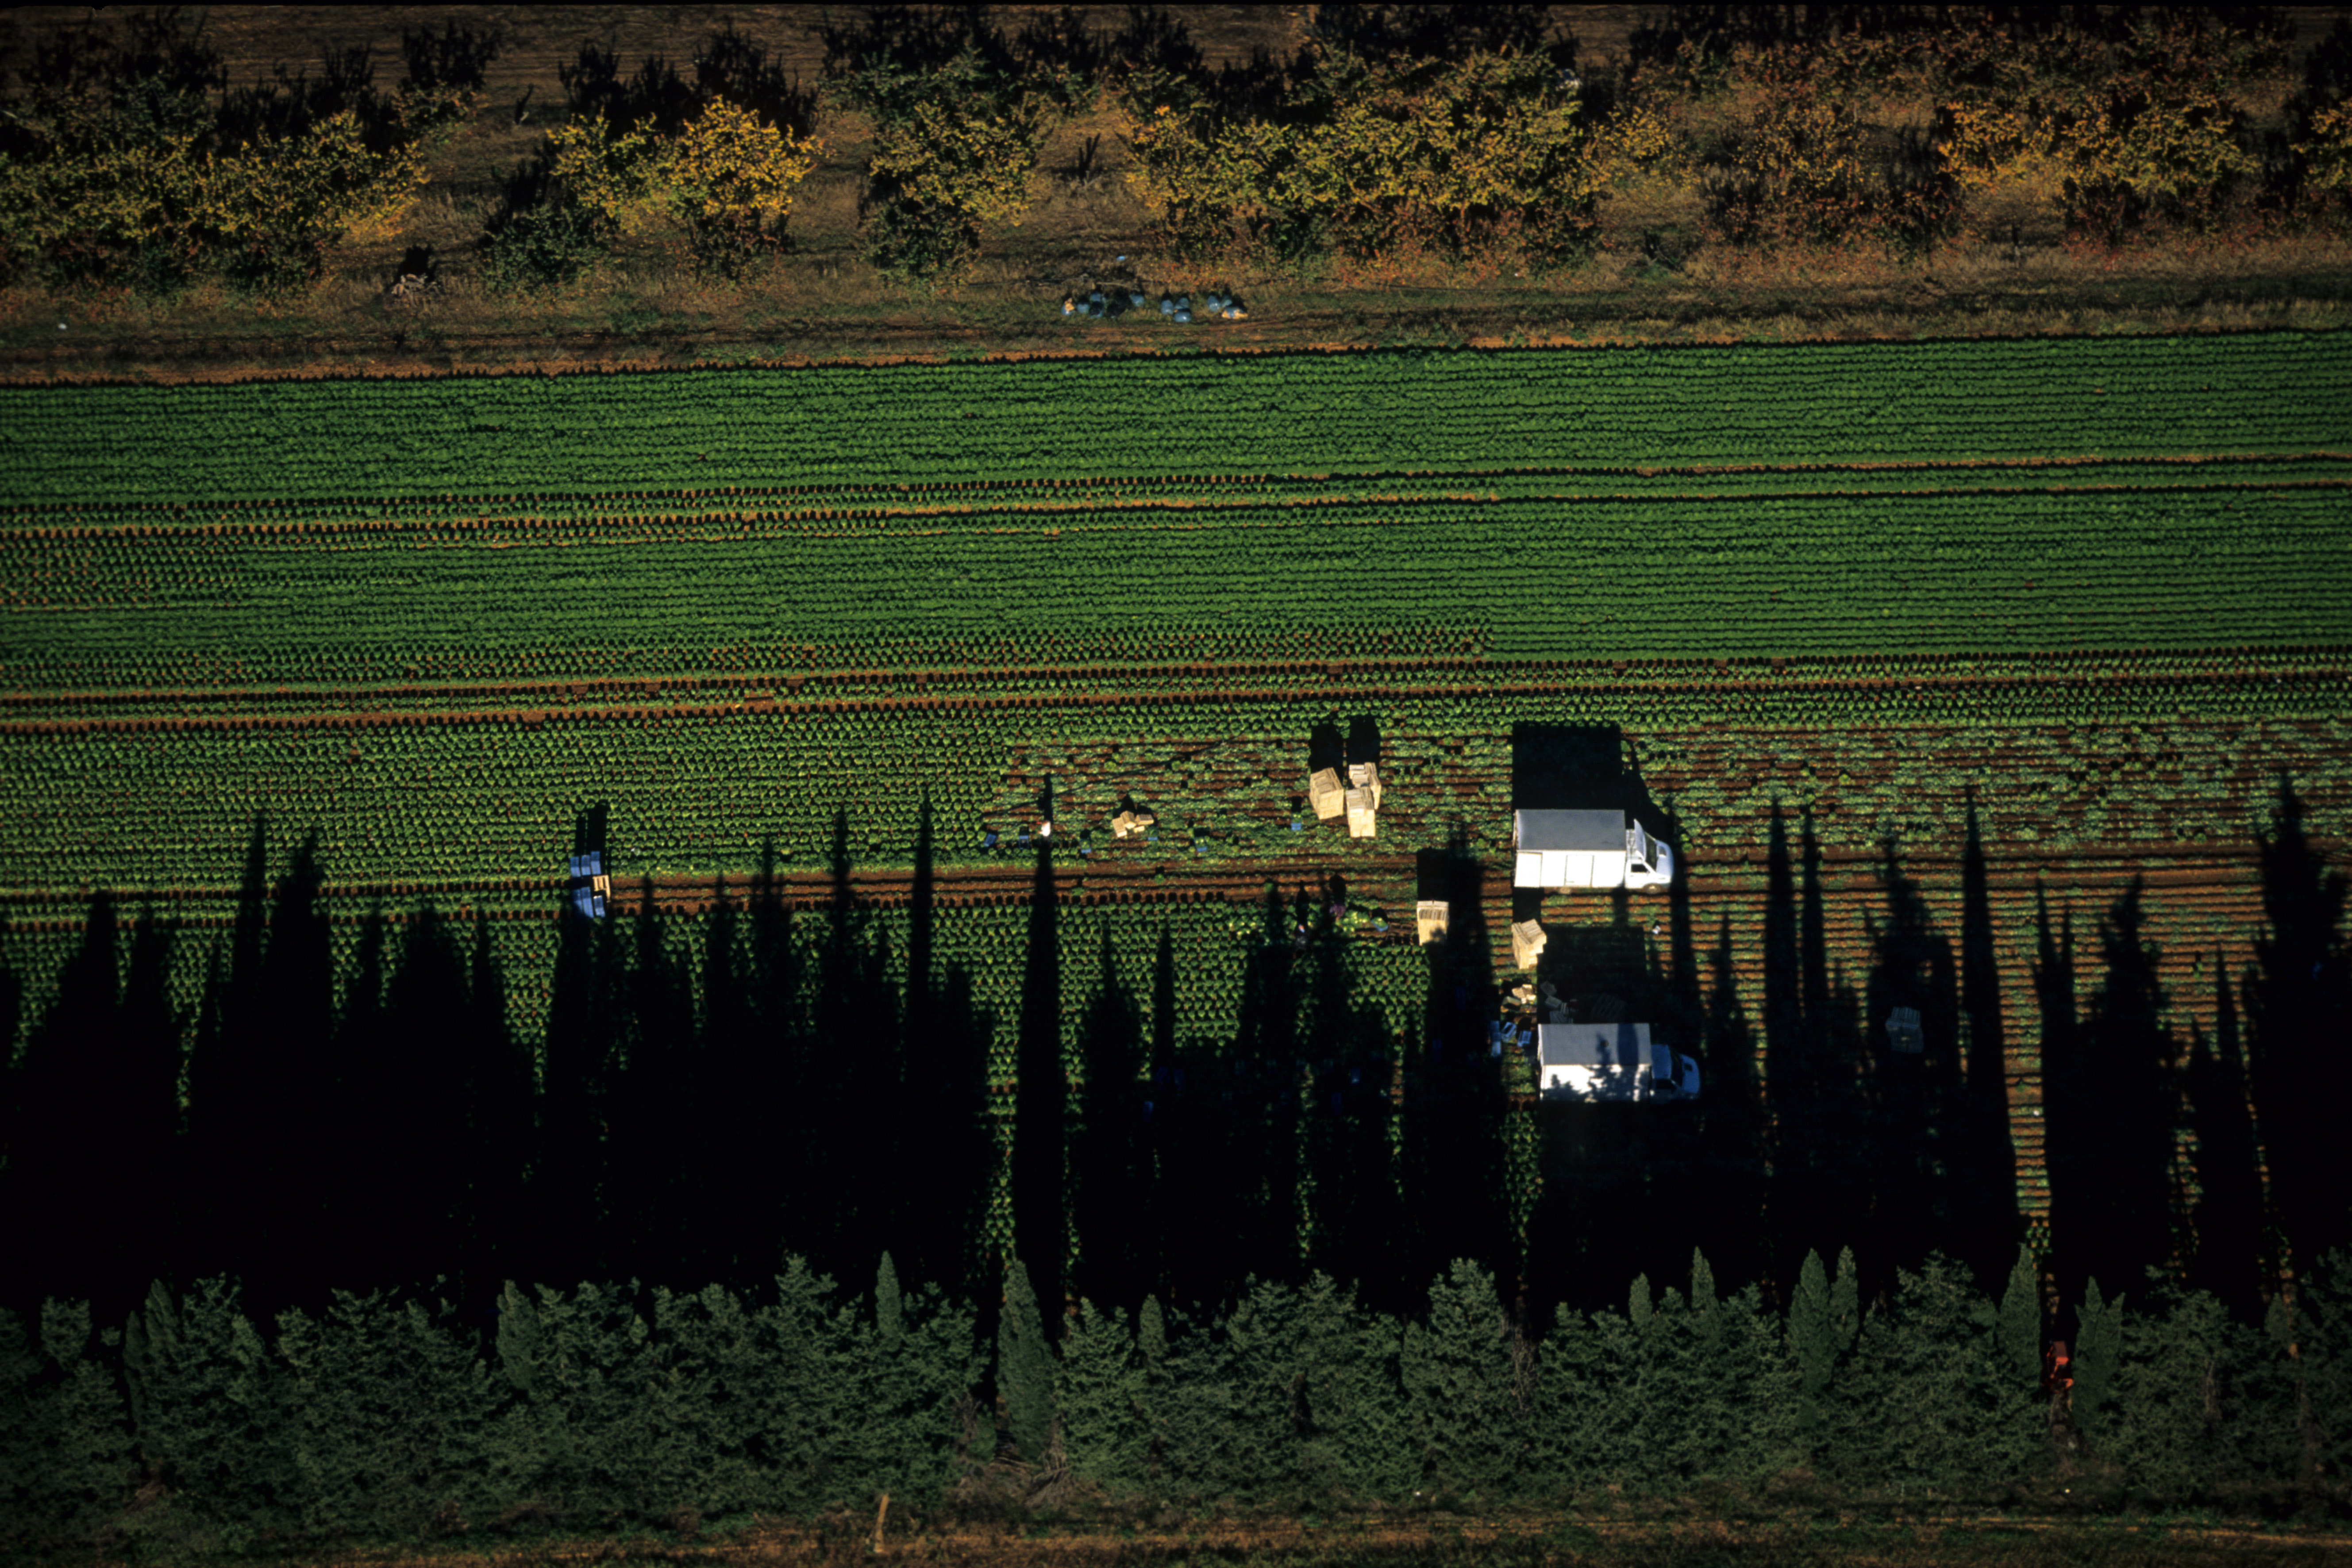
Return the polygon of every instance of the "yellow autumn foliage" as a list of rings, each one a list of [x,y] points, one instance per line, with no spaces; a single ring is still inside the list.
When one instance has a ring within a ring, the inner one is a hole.
[[[478,107],[467,94],[404,95],[397,107],[405,135],[387,151],[372,151],[359,113],[349,110],[315,121],[296,135],[258,137],[232,148],[203,149],[206,133],[194,126],[164,134],[133,134],[95,98],[52,98],[34,126],[48,143],[47,156],[0,161],[0,233],[12,251],[29,256],[61,247],[84,252],[164,252],[191,267],[225,256],[273,256],[273,287],[315,271],[329,247],[352,240],[383,240],[394,234],[427,181],[426,152],[450,126]]]
[[[795,189],[814,168],[823,148],[816,140],[797,138],[789,129],[768,124],[755,113],[718,98],[664,150],[658,171],[672,214],[687,220],[739,226],[780,223],[790,216]]]
[[[1295,102],[1277,117],[1223,119],[1193,102],[1148,103],[1133,94],[1122,109],[1122,131],[1134,154],[1127,178],[1138,199],[1163,222],[1186,214],[1222,212],[1248,224],[1278,213],[1316,215],[1336,223],[1366,246],[1404,231],[1444,230],[1459,241],[1480,221],[1538,209],[1553,214],[1583,214],[1601,193],[1660,150],[1662,131],[1654,117],[1643,117],[1635,135],[1607,141],[1580,123],[1577,99],[1559,87],[1558,71],[1540,57],[1479,53],[1459,62],[1366,65],[1343,81],[1329,101]]]
[[[2334,193],[2352,193],[2352,102],[2341,102],[2315,110],[2311,118],[2307,138],[2294,144],[2294,151],[2307,161],[2306,183],[2318,191]]]
[[[663,221],[707,237],[720,231],[747,235],[790,217],[795,190],[815,166],[823,143],[766,122],[756,112],[716,97],[674,135],[664,138],[649,124],[614,127],[603,113],[559,127],[550,133],[552,171],[577,202],[614,235],[636,235]]]
[[[1010,100],[992,113],[930,96],[877,123],[870,171],[875,179],[889,182],[908,201],[965,213],[983,225],[1017,225],[1034,202],[1036,162],[1051,114],[1050,105],[1032,96]]]

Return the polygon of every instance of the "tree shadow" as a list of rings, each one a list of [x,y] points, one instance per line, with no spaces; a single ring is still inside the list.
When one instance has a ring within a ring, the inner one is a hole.
[[[1420,1281],[1434,1278],[1456,1257],[1504,1259],[1510,1255],[1502,1141],[1506,1066],[1493,1052],[1490,1025],[1499,1015],[1492,940],[1485,918],[1485,868],[1457,825],[1441,858],[1428,863],[1450,909],[1444,936],[1424,948],[1427,976],[1421,1036],[1405,1053],[1404,1173],[1408,1277]]]
[[[2017,1193],[2014,1144],[2010,1125],[2006,1027],[1986,862],[1973,789],[1967,799],[1967,834],[1961,862],[1960,980],[1958,1025],[1966,1100],[1955,1165],[1956,1182],[1952,1197],[1953,1249],[1979,1281],[1999,1279],[2022,1237]]]
[[[437,35],[429,27],[403,30],[401,49],[406,65],[406,80],[413,86],[427,89],[446,88],[479,91],[485,89],[487,67],[495,59],[505,43],[503,30],[494,23],[480,28],[448,18]]]
[[[2169,1001],[2157,976],[2160,954],[2144,938],[2143,883],[2137,877],[2097,925],[2104,967],[2103,980],[2078,1020],[2066,1019],[2063,977],[2053,986],[2054,1052],[2045,1032],[2045,1129],[2052,1196],[2052,1269],[2065,1299],[2078,1299],[2085,1280],[2131,1281],[2148,1265],[2167,1262],[2174,1256],[2174,1133],[2177,1117],[2176,1047],[2161,1019]],[[2062,948],[2061,965],[2070,969],[2071,931]]]
[[[1958,977],[1949,942],[1938,934],[1920,893],[1903,869],[1898,842],[1891,837],[1883,842],[1881,874],[1886,902],[1885,923],[1872,925],[1873,961],[1864,983],[1865,1056],[1872,1135],[1867,1144],[1869,1174],[1853,1173],[1872,1189],[1871,1227],[1853,1243],[1885,1265],[1913,1267],[1931,1251],[1955,1249],[1954,1207],[1964,1176],[1961,1162],[1962,1081],[1959,1061]]]
[[[2214,953],[2215,1030],[2210,1040],[2194,1020],[2183,1084],[2196,1144],[2192,1169],[2197,1196],[2193,1214],[2194,1244],[2188,1272],[2189,1288],[2209,1291],[2243,1322],[2258,1322],[2263,1295],[2277,1279],[2276,1259],[2270,1245],[2262,1187],[2261,1155],[2251,1114],[2238,1009],[2222,952]]]
[[[1018,1033],[1012,1183],[1014,1248],[1025,1264],[1050,1334],[1065,1303],[1069,1251],[1066,1205],[1069,1072],[1062,1036],[1059,908],[1052,837],[1040,835],[1034,846],[1034,860]],[[1051,778],[1045,779],[1037,803],[1041,821],[1051,821],[1055,804]]]
[[[2336,1124],[2352,1076],[2341,1041],[2352,1036],[2352,963],[2342,933],[2348,883],[2312,845],[2305,823],[2305,807],[2288,778],[2281,776],[2269,834],[2257,831],[2266,931],[2254,943],[2255,962],[2243,988],[2248,1068],[2270,1175],[2272,1200],[2296,1278],[2306,1278],[2329,1250],[2352,1244]]]
[[[1078,1030],[1084,1087],[1069,1155],[1069,1179],[1076,1257],[1070,1294],[1105,1308],[1138,1305],[1150,1287],[1149,1207],[1152,1197],[1145,1109],[1149,1066],[1142,1009],[1119,973],[1107,919],[1102,925],[1097,980]]]
[[[1546,54],[1565,69],[1575,62],[1575,42],[1563,19],[1556,26],[1549,5],[1519,4],[1408,5],[1340,4],[1318,6],[1310,35],[1328,50],[1363,58],[1401,61],[1463,60],[1476,53]]]

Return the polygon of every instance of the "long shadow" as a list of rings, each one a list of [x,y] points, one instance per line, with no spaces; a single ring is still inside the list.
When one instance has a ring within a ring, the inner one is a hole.
[[[1773,1173],[1766,1206],[1766,1228],[1775,1276],[1793,1280],[1797,1260],[1819,1244],[1808,1218],[1819,1208],[1816,1166],[1822,1155],[1816,1110],[1817,1090],[1806,1044],[1805,1016],[1801,985],[1796,891],[1785,817],[1776,800],[1769,821],[1766,884],[1762,922],[1765,1122]]]
[[[1764,1089],[1756,1073],[1756,1040],[1737,983],[1728,912],[1724,914],[1710,961],[1712,979],[1701,1040],[1702,1096],[1698,1109],[1713,1200],[1700,1211],[1699,1241],[1709,1258],[1722,1260],[1730,1279],[1765,1279],[1769,1260],[1763,1226],[1769,1170]]]
[[[1301,1270],[1298,1137],[1302,1063],[1299,1047],[1299,1009],[1289,910],[1277,889],[1268,883],[1260,908],[1260,934],[1244,958],[1234,1077],[1228,1155],[1239,1177],[1230,1275],[1294,1280]]]
[[[1084,1078],[1080,1109],[1068,1156],[1076,1257],[1071,1295],[1106,1308],[1131,1308],[1149,1291],[1149,1228],[1136,1222],[1155,1200],[1144,1109],[1148,1065],[1141,1008],[1118,972],[1108,921],[1103,925],[1097,981],[1080,1026],[1078,1043]]]
[[[325,1228],[328,1187],[314,1174],[331,1153],[337,1105],[320,1043],[331,1035],[333,975],[325,917],[317,902],[322,879],[313,839],[296,851],[272,894],[268,891],[266,823],[257,821],[250,840],[223,975],[216,960],[202,1007],[190,1066],[190,1265],[205,1271],[239,1273],[264,1311],[293,1304],[297,1281],[313,1270],[296,1260]]]
[[[1014,1248],[1025,1266],[1051,1337],[1065,1305],[1068,1260],[1067,1180],[1069,1078],[1062,1035],[1059,910],[1051,836],[1040,835],[1036,841],[1021,1010],[1018,1027],[1012,1186]],[[1052,821],[1054,805],[1051,779],[1046,779],[1039,802],[1040,820]]]
[[[0,1063],[9,1081],[9,1121],[1,1220],[16,1241],[16,1266],[8,1270],[7,1306],[37,1317],[43,1298],[106,1298],[107,1310],[120,1310],[125,1289],[105,1248],[115,1217],[102,1202],[110,1149],[121,1136],[112,1123],[126,1091],[142,1099],[146,1083],[125,1083],[115,1051],[122,1048],[122,981],[115,899],[102,889],[91,899],[80,945],[57,977],[57,995],[33,1026],[18,1061]]]
[[[2192,1167],[2197,1194],[2194,1211],[2194,1244],[2189,1272],[2189,1286],[2210,1292],[2243,1322],[2258,1322],[2265,1290],[2276,1278],[2276,1259],[2270,1244],[2262,1191],[2261,1155],[2251,1114],[2237,1005],[2221,952],[2214,955],[2216,1025],[2210,1040],[2194,1021],[2183,1085],[2196,1142]]]
[[[1426,949],[1428,969],[1421,1037],[1407,1052],[1403,1113],[1407,1278],[1429,1281],[1456,1258],[1503,1260],[1511,1255],[1501,1131],[1507,1105],[1503,1063],[1492,1055],[1489,1023],[1499,1016],[1492,944],[1484,915],[1484,868],[1457,827],[1442,862],[1450,913],[1445,936]]]
[[[1961,863],[1960,1001],[1959,1023],[1966,1103],[1955,1166],[1954,1249],[1979,1281],[1994,1280],[2013,1258],[2022,1232],[2016,1196],[2015,1148],[2010,1124],[2006,1028],[1990,895],[1988,870],[1972,789],[1968,800],[1967,833]]]
[[[508,983],[487,916],[476,915],[463,1049],[472,1065],[475,1113],[470,1132],[473,1228],[462,1275],[468,1291],[467,1311],[487,1311],[504,1281],[523,1278],[530,1259],[526,1249],[530,1218],[526,1183],[537,1164],[539,1082],[533,1052],[513,1029],[507,1014]]]
[[[1886,922],[1874,930],[1873,965],[1865,981],[1864,1012],[1873,1118],[1870,1168],[1853,1174],[1873,1190],[1872,1223],[1855,1242],[1885,1263],[1911,1268],[1932,1250],[1954,1251],[1957,1239],[1954,1209],[1963,1180],[1959,1142],[1963,1112],[1957,981],[1949,943],[1937,934],[1920,893],[1903,870],[1897,842],[1890,837],[1883,846],[1882,877],[1886,899]]]
[[[541,1130],[545,1162],[531,1201],[541,1247],[530,1277],[566,1289],[583,1280],[612,1277],[603,1218],[608,1184],[605,1112],[619,1052],[618,1013],[625,963],[609,921],[583,917],[565,907],[559,924],[556,970],[550,1000],[542,1071]],[[600,805],[581,812],[573,834],[573,854],[597,853],[610,865],[605,808]],[[363,1027],[359,1009],[346,1005],[346,1028]]]
[[[1310,1265],[1357,1287],[1360,1300],[1384,1310],[1403,1311],[1427,1284],[1406,1278],[1399,1254],[1402,1198],[1391,1141],[1396,1109],[1391,1092],[1396,1063],[1390,1023],[1378,1005],[1357,1002],[1358,956],[1338,934],[1333,912],[1342,902],[1334,896],[1321,903],[1310,925],[1307,1048],[1315,1080],[1308,1103],[1307,1151],[1313,1227],[1307,1257]]]
[[[2289,779],[2281,776],[2271,833],[2257,836],[2266,929],[2254,944],[2255,962],[2243,991],[2248,1065],[2270,1176],[2272,1207],[2285,1238],[2294,1277],[2306,1279],[2326,1251],[2352,1245],[2352,1203],[2347,1203],[2338,1124],[2352,1075],[2341,1041],[2352,1036],[2352,956],[2348,956],[2343,928],[2348,883],[2311,846],[2303,803]]]
[[[904,1084],[902,988],[891,978],[887,934],[855,892],[845,810],[836,810],[830,858],[833,887],[817,944],[807,1030],[799,1036],[798,1077],[818,1124],[810,1129],[810,1157],[788,1212],[807,1216],[812,1239],[803,1250],[814,1267],[837,1280],[872,1275],[894,1239],[879,1234],[887,1222],[899,1155],[897,1103]]]
[[[389,1163],[374,1174],[384,1190],[383,1222],[373,1274],[359,1282],[367,1287],[404,1288],[457,1270],[471,1253],[470,1239],[478,1221],[469,1178],[473,1173],[478,1074],[484,1065],[469,1035],[472,993],[464,954],[448,923],[429,906],[405,922],[400,961],[385,986],[383,1007],[386,1032],[399,1051],[399,1065],[378,1079],[378,1147],[391,1149]],[[496,1282],[458,1280],[460,1297],[495,1294]]]
[[[2162,1019],[2169,1001],[2156,975],[2160,955],[2146,939],[2141,882],[2137,878],[2097,926],[2105,974],[2072,1040],[2076,1061],[2064,1076],[2068,1093],[2046,1113],[2052,1159],[2053,1268],[2063,1288],[2079,1289],[2086,1277],[2109,1281],[2110,1291],[2175,1256],[2173,1160],[2178,1099],[2176,1047]]]
[[[2043,1174],[2050,1198],[2052,1246],[2048,1264],[2063,1300],[2079,1300],[2085,1270],[2064,1245],[2060,1214],[2066,1193],[2086,1190],[2097,1181],[2094,1146],[2073,1134],[2095,1125],[2099,1111],[2096,1080],[2091,1075],[2087,1040],[2080,1014],[2071,909],[2063,911],[2053,930],[2045,892],[2037,889],[2037,957],[2032,972],[2040,1019]]]

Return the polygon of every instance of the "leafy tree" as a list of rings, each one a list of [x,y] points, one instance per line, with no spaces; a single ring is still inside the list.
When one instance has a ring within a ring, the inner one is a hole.
[[[1041,56],[1020,61],[974,15],[954,40],[942,33],[919,52],[876,48],[851,62],[836,61],[827,92],[837,107],[867,114],[873,125],[872,198],[864,214],[866,256],[887,277],[924,289],[952,287],[968,279],[982,235],[991,229],[1018,225],[1035,199],[1038,159],[1046,136],[1071,115],[1089,91],[1068,68]]]
[[[226,95],[220,56],[171,14],[134,19],[122,37],[107,29],[73,29],[42,47],[40,65],[24,76],[0,141],[0,248],[55,283],[98,282],[168,295],[194,277],[214,272],[265,297],[299,288],[320,277],[328,252],[346,241],[389,237],[426,183],[427,156],[479,108],[480,95],[451,80],[425,80],[415,72],[387,95],[373,88],[364,51],[330,56],[322,79],[294,78]]]

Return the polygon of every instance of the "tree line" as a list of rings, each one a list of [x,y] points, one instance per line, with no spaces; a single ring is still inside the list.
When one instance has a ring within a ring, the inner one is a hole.
[[[982,8],[877,6],[821,25],[824,78],[806,89],[730,25],[700,40],[688,69],[654,57],[626,73],[615,53],[589,43],[560,73],[566,102],[541,148],[513,168],[477,246],[480,278],[499,292],[568,285],[657,220],[694,269],[737,279],[783,250],[796,189],[816,163],[820,120],[860,116],[872,136],[858,216],[864,258],[885,277],[926,289],[967,282],[985,240],[1022,223],[1053,184],[1080,193],[1102,183],[1097,134],[1065,166],[1043,167],[1048,139],[1098,107],[1110,110],[1128,154],[1126,177],[1174,261],[1311,273],[1332,262],[1428,255],[1460,263],[1540,269],[1580,262],[1597,245],[1601,204],[1620,197],[1685,206],[1675,234],[1640,242],[1648,267],[1674,268],[1694,246],[1748,253],[1809,247],[1919,256],[1958,243],[2006,240],[2018,260],[2021,225],[2058,226],[2069,245],[2105,252],[2168,236],[2339,229],[2352,206],[2352,23],[2291,57],[2292,19],[2269,10],[2217,17],[2146,8],[1667,5],[1633,34],[1625,59],[1581,66],[1570,20],[1545,5],[1318,6],[1297,49],[1211,68],[1180,14],[1142,5],[1108,29],[1064,11],[1007,32]],[[330,54],[321,71],[232,91],[203,32],[168,15],[62,29],[38,42],[0,126],[0,267],[163,296],[210,274],[266,295],[299,289],[347,236],[392,234],[426,178],[423,156],[485,107],[480,87],[503,42],[494,29],[406,33],[404,81],[379,92],[364,49]]]
[[[2352,1262],[2343,1253],[2260,1328],[2234,1322],[2212,1297],[2158,1282],[2135,1297],[2086,1288],[2073,1385],[2062,1401],[2041,1392],[2044,1310],[2033,1260],[2023,1250],[1990,1294],[1938,1255],[1872,1301],[1848,1251],[1832,1270],[1808,1253],[1784,1312],[1769,1308],[1756,1285],[1723,1292],[1701,1254],[1667,1287],[1637,1277],[1619,1307],[1521,1321],[1487,1270],[1456,1260],[1409,1315],[1371,1309],[1328,1276],[1249,1282],[1222,1312],[1079,1307],[1053,1339],[1018,1260],[1006,1269],[992,1357],[972,1301],[901,1285],[886,1253],[870,1292],[844,1292],[793,1257],[760,1291],[503,1288],[491,1323],[473,1324],[435,1294],[336,1293],[326,1308],[257,1320],[223,1279],[153,1290],[122,1324],[96,1334],[87,1303],[47,1302],[37,1330],[0,1312],[0,1541],[98,1541],[158,1556],[493,1532],[699,1527],[889,1499],[919,1522],[995,1460],[1026,1460],[1033,1483],[1069,1479],[1112,1499],[1328,1507],[1763,1499],[1849,1507],[1893,1500],[2005,1502],[2067,1488],[2075,1506],[2340,1507],[2352,1427]]]
[[[1421,1016],[1399,1021],[1364,997],[1325,902],[1300,941],[1290,905],[1271,891],[1228,1039],[1175,1038],[1176,958],[1164,936],[1149,976],[1066,974],[1051,848],[1040,843],[1019,1015],[992,1018],[959,967],[939,962],[928,812],[903,925],[859,904],[842,834],[831,900],[814,918],[785,911],[769,876],[696,924],[636,915],[563,924],[544,1042],[517,1037],[496,941],[433,914],[372,920],[339,973],[321,900],[325,870],[306,844],[275,879],[257,825],[234,924],[210,949],[194,1018],[172,1002],[179,934],[150,910],[128,932],[105,896],[5,1078],[0,1211],[18,1246],[5,1304],[40,1336],[12,1352],[18,1396],[46,1410],[139,1408],[134,1356],[202,1301],[226,1350],[197,1361],[281,1389],[351,1301],[459,1348],[414,1358],[490,1399],[489,1345],[532,1303],[591,1280],[610,1322],[658,1322],[667,1300],[742,1300],[784,1277],[868,1279],[887,1248],[964,1316],[949,1338],[1007,1346],[1029,1393],[1000,1401],[1010,1440],[1033,1458],[1057,1418],[1066,1453],[1106,1443],[1103,1479],[1175,1473],[1209,1490],[1237,1484],[1206,1458],[1138,1459],[1195,1431],[1189,1416],[1157,1437],[1085,1435],[1102,1401],[1069,1383],[1048,1417],[1039,1392],[1077,1361],[1147,1380],[1174,1321],[1255,1324],[1257,1354],[1303,1354],[1342,1317],[1403,1357],[1431,1287],[1470,1269],[1499,1344],[1586,1322],[1625,1278],[1682,1279],[1695,1251],[1756,1282],[1740,1299],[1793,1344],[1816,1299],[1840,1322],[1975,1322],[1956,1301],[2016,1272],[2020,1235],[2001,1064],[2013,1015],[2040,1014],[2052,1218],[2037,1265],[2071,1312],[2008,1327],[2009,1359],[1980,1363],[1877,1340],[1892,1365],[2008,1399],[1984,1365],[2021,1365],[2049,1332],[2080,1339],[2088,1367],[2122,1354],[2105,1302],[2131,1289],[2175,1335],[2211,1347],[2199,1421],[2236,1419],[2224,1373],[2261,1387],[2254,1352],[2336,1332],[2314,1260],[2347,1244],[2345,1190],[2328,1145],[2345,1070],[2344,885],[2306,839],[2299,800],[2283,782],[2273,831],[2259,840],[2267,924],[2246,975],[2221,976],[2217,1034],[2170,1035],[2135,886],[2098,923],[2099,978],[2084,992],[2070,916],[2039,912],[2033,998],[2001,995],[1983,853],[1970,832],[1956,944],[1931,920],[1890,848],[1874,964],[1857,987],[1829,972],[1817,843],[1776,817],[1768,858],[1761,1056],[1723,933],[1702,987],[1684,882],[1673,894],[1664,961],[1627,977],[1634,1003],[1696,1045],[1708,1089],[1697,1105],[1547,1113],[1530,1214],[1505,1073],[1488,1051],[1498,986],[1466,855],[1440,855],[1465,917],[1432,950]],[[974,1397],[926,1464],[986,1460],[995,1423],[971,1345],[946,1357]],[[1930,1050],[1914,1060],[1873,1046],[1873,1025],[1895,1002],[1920,1007]],[[41,1475],[64,1453],[121,1454],[81,1428],[16,1452]],[[1000,1030],[1011,1035],[1013,1114],[992,1115],[989,1061]],[[2305,1461],[2340,1431],[2323,1397],[2293,1428]],[[1842,1232],[1871,1249],[1828,1285],[1816,1274]],[[2198,1453],[2276,1454],[2235,1430]],[[1328,1443],[1292,1468],[1339,1484]],[[1624,1321],[1694,1312],[1702,1287]],[[8,975],[0,1001],[13,1040],[26,998]],[[1560,934],[1570,945],[1633,936],[1621,925]],[[399,1376],[380,1344],[349,1364]],[[1012,1223],[991,1200],[1003,1169]],[[578,842],[604,847],[593,811]]]

